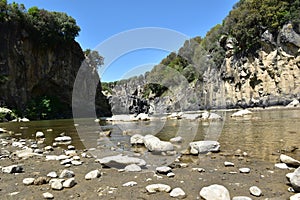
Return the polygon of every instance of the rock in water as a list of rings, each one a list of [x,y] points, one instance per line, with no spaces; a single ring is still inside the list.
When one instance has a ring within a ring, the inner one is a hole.
[[[144,144],[144,140],[143,142],[144,138],[145,137],[139,134],[136,134],[132,136],[131,135],[130,142],[132,145]]]
[[[212,152],[218,152],[220,150],[220,146],[219,142],[215,141],[195,141],[197,142],[192,142],[189,144],[191,149],[191,151],[190,149],[191,154],[198,154]]]
[[[224,186],[215,184],[207,187],[203,187],[200,192],[200,195],[203,199],[208,200],[230,200],[230,196],[229,192]]]
[[[146,188],[147,192],[151,193],[162,192],[167,192],[167,193],[171,191],[171,187],[169,185],[163,184],[153,184],[146,186]]]
[[[252,114],[252,112],[246,109],[245,110],[241,110],[236,112],[231,115],[231,117],[241,117]]]
[[[146,148],[150,151],[159,152],[169,151],[173,151],[174,149],[174,147],[172,143],[168,142],[162,141],[158,138],[152,135],[146,135],[144,138],[144,144]]]
[[[280,156],[280,161],[286,164],[291,166],[298,167],[300,166],[300,162],[297,160],[289,156],[282,154]]]
[[[35,135],[36,138],[44,138],[45,136],[43,132],[39,131],[37,131]]]

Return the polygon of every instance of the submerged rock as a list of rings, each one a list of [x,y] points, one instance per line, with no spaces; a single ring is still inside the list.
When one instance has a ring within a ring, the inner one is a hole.
[[[152,135],[146,135],[144,138],[144,144],[146,148],[150,151],[159,152],[169,151],[173,151],[174,149],[174,147],[172,143],[168,142],[162,141],[158,138]]]
[[[236,112],[231,115],[231,117],[241,117],[252,114],[252,112],[247,109],[243,110],[241,110]]]
[[[189,144],[191,149],[190,152],[192,154],[198,154],[212,152],[218,152],[220,150],[220,146],[219,142],[215,141],[195,141],[197,142],[192,142]]]

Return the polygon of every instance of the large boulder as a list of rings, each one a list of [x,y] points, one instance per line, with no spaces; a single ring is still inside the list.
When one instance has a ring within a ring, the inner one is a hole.
[[[174,149],[174,147],[172,143],[164,141],[162,141],[158,138],[152,135],[146,135],[144,138],[144,144],[146,148],[150,151],[159,152],[169,151],[173,151]]]
[[[198,154],[212,152],[218,152],[220,150],[220,146],[219,142],[215,141],[195,141],[197,142],[192,142],[188,145],[190,145],[190,153],[193,154]]]

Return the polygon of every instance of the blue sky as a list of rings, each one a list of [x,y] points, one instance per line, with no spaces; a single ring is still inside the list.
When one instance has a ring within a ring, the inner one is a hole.
[[[238,0],[202,0],[187,0],[183,1],[175,0],[153,0],[149,1],[133,0],[85,0],[15,0],[15,2],[24,4],[27,9],[33,6],[37,6],[47,10],[64,12],[76,19],[77,23],[81,29],[80,34],[76,39],[84,50],[88,48],[93,49],[123,32],[138,28],[149,27],[157,27],[176,31],[187,36],[187,39],[197,36],[205,36],[206,32],[215,25],[219,23],[227,16],[232,7]],[[116,57],[100,73],[102,81],[111,81],[120,79],[135,71],[143,72],[143,68],[150,69],[152,64],[157,64],[169,53],[167,49],[151,48],[146,48],[138,50],[129,51]],[[111,50],[112,51],[119,49],[123,44],[115,43]],[[142,68],[139,70],[133,70],[133,69]]]

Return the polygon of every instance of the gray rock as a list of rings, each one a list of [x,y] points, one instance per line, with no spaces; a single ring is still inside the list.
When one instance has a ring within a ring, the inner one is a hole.
[[[141,167],[135,164],[131,164],[127,166],[123,169],[127,172],[138,172],[142,171]]]
[[[37,153],[34,153],[32,148],[28,148],[26,149],[25,149],[14,152],[15,155],[20,158],[26,159],[33,156],[43,156]]]
[[[215,141],[197,141],[195,142],[191,142],[189,145],[191,149],[190,152],[192,154],[198,154],[212,152],[218,152],[220,150],[220,146],[219,142]]]
[[[174,198],[178,198],[178,199],[186,197],[186,195],[184,191],[180,188],[175,188],[170,192],[170,196]]]
[[[140,144],[144,144],[144,136],[143,136],[139,134],[136,134],[132,136],[131,135],[130,142],[133,146],[134,145]]]
[[[232,200],[253,200],[249,197],[245,196],[235,196],[237,197],[233,197]]]
[[[300,192],[300,167],[298,167],[294,172],[292,176],[291,177],[290,181],[293,188],[296,192]]]
[[[167,174],[173,170],[169,167],[167,166],[160,166],[162,167],[157,167],[156,170],[157,172],[163,174]]]
[[[44,199],[54,199],[54,198],[53,194],[52,194],[48,192],[44,193],[43,194]]]
[[[168,192],[167,193],[171,191],[171,187],[169,185],[163,184],[152,184],[147,186],[146,185],[146,189],[148,193],[164,192]]]
[[[63,187],[66,188],[70,188],[76,185],[76,183],[75,178],[70,178],[66,180],[63,182]]]
[[[61,137],[57,137],[53,140],[55,140],[55,142],[67,142],[72,140],[72,138],[68,136],[59,136]]]
[[[130,157],[126,155],[124,156],[120,154],[120,155],[106,157],[99,159],[95,160],[97,161],[101,164],[110,167],[125,168],[123,167],[131,164],[135,164],[141,166],[145,166],[146,164],[145,160],[139,158],[131,157]]]
[[[94,178],[98,178],[102,175],[101,174],[99,170],[94,170],[92,171],[91,171],[85,175],[85,179],[87,180],[96,179]]]
[[[234,167],[234,163],[226,161],[224,163],[225,168],[226,167]]]
[[[290,181],[293,175],[293,173],[287,173],[286,176],[287,180]]]
[[[207,200],[230,200],[230,196],[229,192],[224,186],[215,184],[214,185],[206,186],[208,187],[203,187],[200,192],[200,196],[204,199]]]
[[[239,168],[240,173],[250,173],[251,169],[249,168]]]
[[[241,110],[236,112],[231,115],[231,117],[242,117],[247,115],[251,115],[252,113],[252,112],[246,109],[245,110]]]
[[[291,166],[298,167],[300,166],[300,162],[297,160],[289,156],[282,154],[280,156],[280,160],[281,162]]]
[[[299,200],[300,198],[300,193],[296,194],[295,194],[290,197],[290,200]]]
[[[23,171],[23,167],[19,165],[10,165],[12,166],[2,167],[2,172],[5,173],[22,173]]]
[[[77,166],[82,165],[82,161],[72,160],[71,163],[72,165]]]
[[[132,181],[125,183],[121,186],[126,187],[132,187],[138,184],[136,183],[138,182]]]
[[[71,162],[74,160],[71,158],[63,160],[59,163],[62,165],[71,164]]]
[[[47,175],[47,177],[53,178],[57,178],[58,176],[56,172],[54,170],[53,172],[49,172]]]
[[[167,177],[171,178],[174,177],[175,177],[175,173],[171,172],[169,172],[168,174],[167,172]]]
[[[32,185],[34,183],[35,179],[36,178],[27,178],[23,179],[23,184],[26,185]]]
[[[62,185],[61,181],[57,180],[53,181],[51,183],[51,188],[54,190],[62,190],[63,188],[63,183]]]
[[[178,137],[171,138],[170,141],[172,143],[182,143],[183,142],[183,138],[180,136],[176,136]]]
[[[288,169],[290,168],[286,165],[288,164],[282,163],[277,163],[274,165],[276,168],[283,169]]]
[[[71,178],[75,176],[74,172],[69,170],[64,169],[59,176],[59,178]]]
[[[259,197],[262,195],[262,191],[260,190],[261,189],[256,186],[252,186],[251,188],[250,186],[249,192],[250,190],[250,194],[254,196]]]
[[[164,141],[162,141],[158,138],[152,135],[146,135],[144,138],[144,144],[146,148],[150,151],[158,152],[173,151],[174,149],[174,147],[172,143]]]

